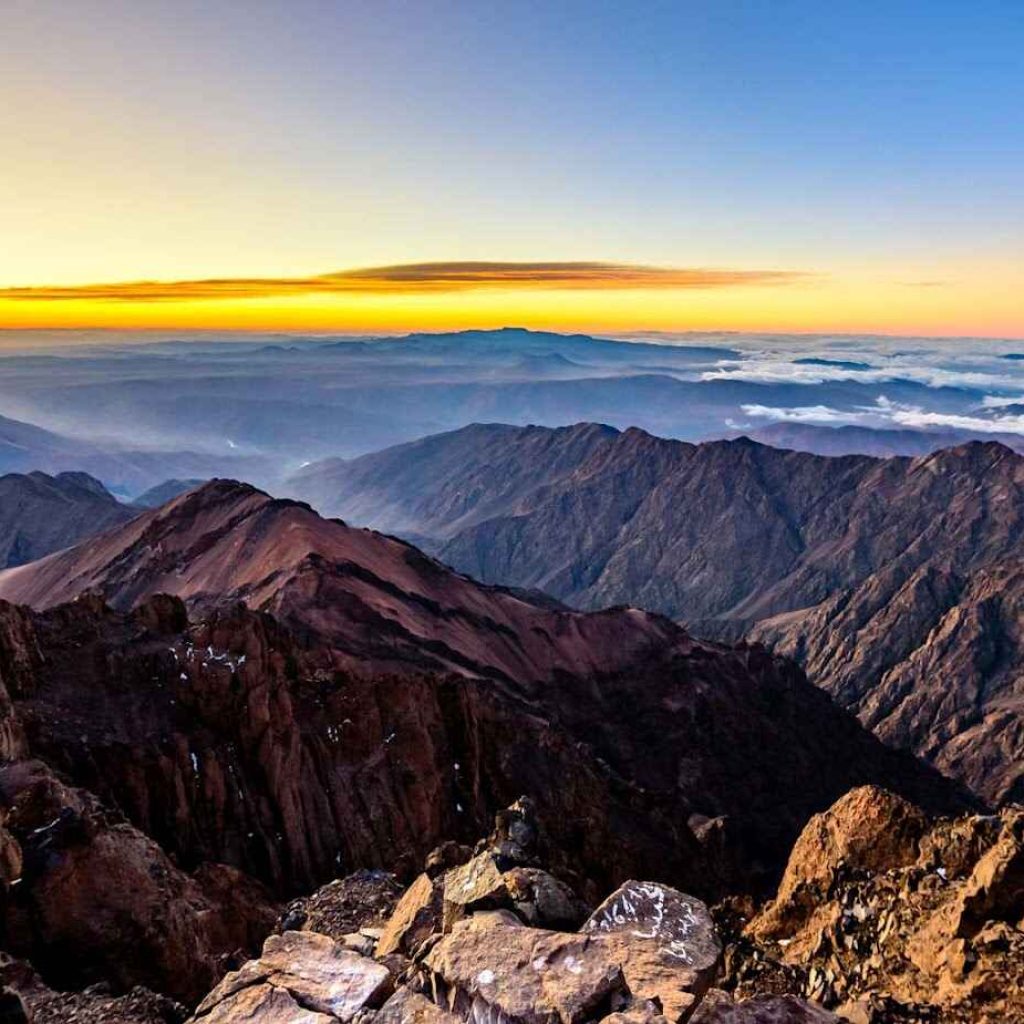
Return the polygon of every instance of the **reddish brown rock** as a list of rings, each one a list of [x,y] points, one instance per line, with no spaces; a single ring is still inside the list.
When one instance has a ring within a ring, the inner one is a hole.
[[[621,968],[589,937],[529,928],[505,911],[479,913],[455,924],[451,933],[438,942],[424,960],[445,995],[448,1008],[462,1018],[501,1014],[511,1024],[532,1024],[542,1021],[578,1024],[595,1016],[618,995],[623,1005],[629,1000]]]
[[[387,968],[370,959],[347,950],[327,937],[309,932],[288,932],[268,938],[259,960],[249,961],[237,971],[229,974],[200,1003],[192,1020],[225,1024],[252,1020],[264,1024],[326,1024],[333,1021],[349,1022],[364,1008],[381,1006],[392,991],[392,978]]]
[[[65,787],[39,762],[25,762],[0,768],[0,798],[8,811],[8,825],[25,854],[21,880],[6,903],[6,946],[12,953],[29,958],[54,985],[77,987],[104,979],[126,990],[140,983],[184,1001],[197,999],[222,972],[229,954],[249,946],[272,922],[275,911],[264,890],[225,867],[192,877],[177,868],[153,841],[102,807],[92,795]]]
[[[655,1002],[669,1021],[686,1021],[712,983],[722,951],[710,913],[703,902],[657,883],[629,881],[609,896],[593,913],[580,931],[592,935],[609,959],[620,964],[628,987],[634,999]]]
[[[376,957],[381,958],[396,953],[414,956],[421,945],[432,935],[441,931],[443,908],[443,881],[432,879],[425,873],[419,876],[400,899],[391,917],[385,926],[376,946]]]
[[[921,841],[929,827],[928,819],[917,807],[894,795],[876,787],[860,787],[847,794],[827,811],[813,817],[804,829],[794,846],[775,900],[770,908],[758,918],[754,932],[764,938],[790,934],[800,929],[827,900],[828,891],[838,868],[844,867],[875,872],[904,867],[917,860]]]
[[[793,993],[811,997],[859,1024],[941,1020],[945,1024],[970,1024],[1024,1021],[1024,816],[1013,809],[996,818],[925,821],[926,833],[918,838],[921,817],[887,795],[857,792],[810,825],[799,841],[778,898],[749,924],[746,938],[730,943],[727,983],[741,996],[755,995],[766,982],[780,981]],[[792,884],[801,877],[809,884]]]

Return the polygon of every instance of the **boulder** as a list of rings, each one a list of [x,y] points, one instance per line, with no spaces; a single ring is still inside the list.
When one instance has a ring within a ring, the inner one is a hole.
[[[481,912],[455,924],[451,933],[440,940],[425,958],[425,964],[432,973],[435,990],[453,1013],[465,1019],[502,1019],[509,1024],[574,1024],[603,1016],[616,1000],[624,1007],[629,998],[622,970],[609,956],[609,950],[589,936],[528,928],[507,911]]]
[[[629,881],[614,892],[597,908],[581,929],[581,933],[593,936],[607,958],[621,966],[629,990],[636,999],[656,1001],[665,1017],[673,1021],[685,1020],[712,983],[722,950],[709,910],[702,902],[668,887],[649,882]]]
[[[509,903],[509,894],[503,875],[489,850],[479,854],[462,866],[451,869],[443,877],[444,932],[450,931],[452,925],[470,911],[476,909],[495,909]]]
[[[278,1024],[336,1024],[337,1018],[301,1006],[287,989],[264,983],[260,983],[243,988],[224,1001],[215,1005],[201,1019],[207,1024]]]
[[[303,1024],[339,1021],[345,1024],[366,1007],[380,1007],[392,990],[392,976],[385,966],[349,950],[325,936],[309,932],[287,932],[267,939],[260,958],[246,963],[240,970],[231,973],[200,1003],[193,1020],[222,1023],[255,1020],[273,1022],[289,1020],[289,1000],[304,1011],[312,1011],[315,1016],[301,1018]]]
[[[905,800],[876,786],[863,786],[852,790],[826,811],[811,818],[794,844],[775,901],[752,925],[751,934],[761,938],[773,938],[788,935],[805,924],[825,900],[839,867],[874,873],[903,867],[917,861],[921,841],[929,827],[929,820],[922,811]]]
[[[543,870],[531,867],[513,867],[502,876],[512,907],[529,925],[558,930],[576,930],[587,916],[586,907],[566,884]]]

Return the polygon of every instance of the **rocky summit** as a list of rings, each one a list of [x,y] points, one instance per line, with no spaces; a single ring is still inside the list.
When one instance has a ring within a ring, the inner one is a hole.
[[[479,584],[400,540],[319,517],[311,508],[229,481],[214,481],[73,547],[0,575],[0,590],[20,603],[0,602],[0,862],[3,1010],[12,1021],[265,1023],[485,1021],[508,1024],[828,1022],[853,1013],[876,1024],[891,1014],[1017,1012],[1019,821],[1010,810],[995,818],[967,791],[911,755],[885,746],[787,660],[758,645],[700,641],[669,619],[627,607],[580,613],[538,594]],[[886,924],[909,891],[914,920],[896,933]],[[856,967],[862,951],[878,947],[886,963]]]
[[[601,1021],[664,1024],[671,1022],[829,1022],[839,1018],[792,994],[743,1001],[713,987],[722,965],[722,945],[709,908],[703,902],[657,882],[626,881],[573,928],[566,911],[582,905],[566,885],[537,865],[538,838],[532,803],[523,799],[499,817],[497,830],[474,850],[443,848],[429,858],[424,874],[407,891],[370,952],[352,951],[362,931],[334,940],[312,931],[287,931],[269,937],[260,956],[229,975],[200,1003],[190,1024],[238,1024],[242,1021],[397,1024],[493,1021],[497,1024],[576,1024]],[[522,872],[530,872],[532,898],[523,899]]]
[[[366,924],[378,916],[371,899],[364,921],[351,917],[352,933],[328,936],[286,917],[257,957],[228,975],[199,1004],[189,1024],[259,1022],[394,1024],[641,1022],[648,1024],[875,1024],[1024,1021],[1024,892],[1021,872],[1024,838],[1019,813],[938,820],[887,791],[866,787],[852,791],[810,822],[796,844],[777,894],[759,908],[727,900],[713,907],[660,882],[628,880],[591,909],[538,861],[541,839],[531,801],[523,799],[500,815],[494,833],[471,849],[450,844],[435,850],[382,927]],[[365,876],[333,882],[316,899],[349,907],[350,886],[365,887]],[[523,872],[533,881],[524,899]]]

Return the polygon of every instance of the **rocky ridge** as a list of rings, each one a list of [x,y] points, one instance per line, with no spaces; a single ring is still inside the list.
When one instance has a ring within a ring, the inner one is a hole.
[[[667,880],[701,889],[771,877],[806,818],[857,783],[876,782],[948,806],[955,795],[937,775],[874,741],[789,664],[755,647],[732,648],[695,641],[670,621],[626,608],[585,615],[460,577],[403,542],[322,519],[304,505],[273,500],[250,487],[222,481],[207,485],[100,538],[0,577],[0,589],[43,605],[95,589],[125,610],[110,610],[94,596],[36,614],[0,607],[25,678],[8,687],[34,752],[126,815],[183,863],[230,862],[287,895],[313,887],[344,867],[395,867],[416,863],[440,840],[476,835],[496,809],[525,791],[539,793],[555,846],[601,889],[658,869]]]
[[[589,424],[553,429],[480,424],[347,462],[307,468],[293,486],[331,510],[362,522],[412,534],[444,561],[485,581],[543,590],[578,608],[599,608],[625,601],[684,621],[698,635],[759,640],[804,664],[810,677],[890,744],[913,750],[994,803],[1024,799],[1024,679],[1017,611],[1024,598],[1024,457],[996,442],[974,442],[914,458],[826,457],[771,448],[743,438],[697,445]]]

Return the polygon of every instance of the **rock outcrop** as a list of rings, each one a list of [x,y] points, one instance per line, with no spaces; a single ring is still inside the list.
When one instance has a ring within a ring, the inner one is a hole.
[[[743,935],[735,935],[726,952],[726,983],[739,995],[780,988],[812,997],[857,1024],[887,1024],[892,1021],[1024,1022],[1024,811],[1009,808],[1002,815],[930,821],[916,809],[882,791],[867,788],[850,794],[826,813],[813,819],[797,843],[776,898],[748,921]]]
[[[238,952],[253,949],[271,926],[275,915],[270,897],[257,883],[225,865],[206,865],[192,876],[178,869],[159,846],[85,791],[67,788],[41,762],[25,761],[0,767],[0,802],[6,811],[6,846],[16,848],[19,856],[6,858],[9,871],[16,865],[16,877],[7,877],[3,913],[3,947],[10,952],[29,959],[50,983],[61,988],[81,988],[101,981],[124,991],[140,984],[187,1002],[197,999]]]

